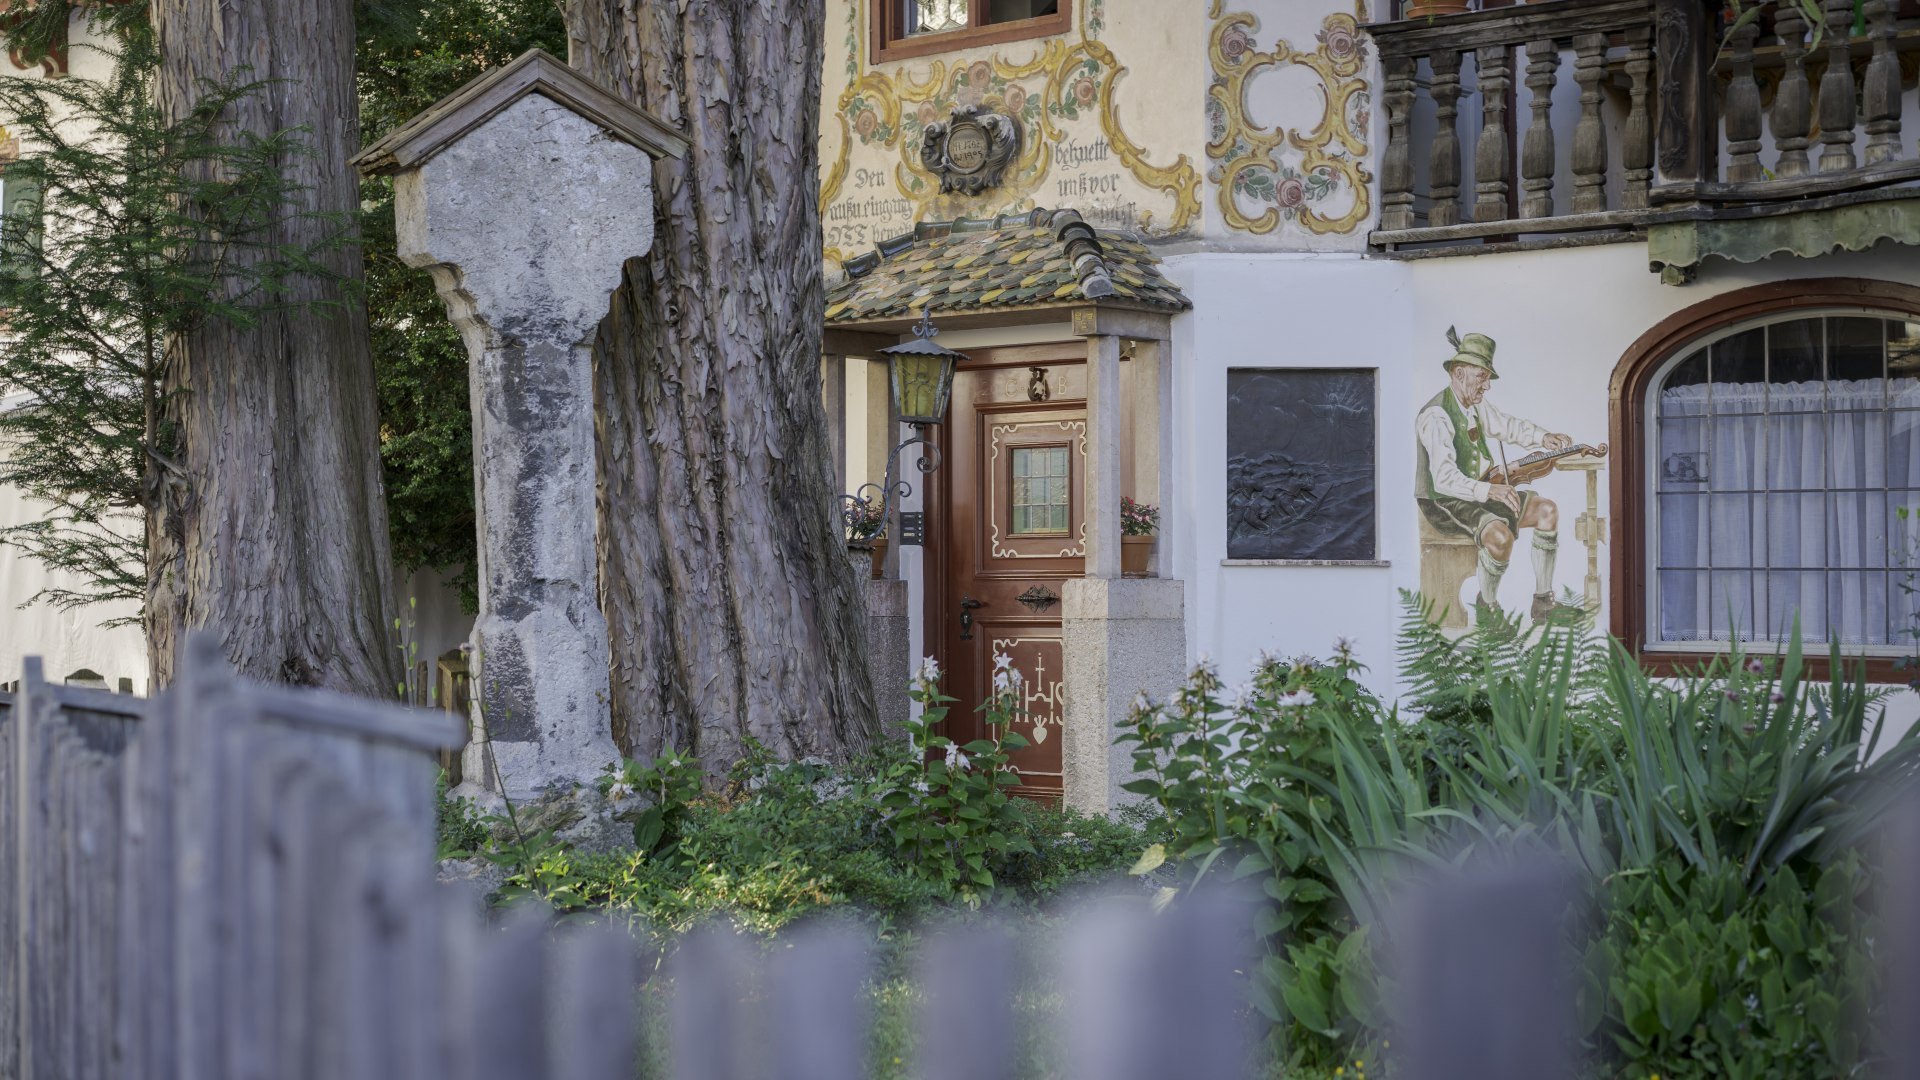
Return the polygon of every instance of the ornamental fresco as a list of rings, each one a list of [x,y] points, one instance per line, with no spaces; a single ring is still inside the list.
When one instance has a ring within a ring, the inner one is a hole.
[[[1368,42],[1359,29],[1367,11],[1363,0],[1353,14],[1332,13],[1323,20],[1312,48],[1297,48],[1282,38],[1264,52],[1257,46],[1260,18],[1249,12],[1226,12],[1224,0],[1211,0],[1209,54],[1211,78],[1207,101],[1209,180],[1214,184],[1219,211],[1228,229],[1265,236],[1289,223],[1311,234],[1349,235],[1365,227],[1372,217],[1371,172],[1366,168],[1372,102],[1365,74],[1369,54]],[[1291,66],[1305,68],[1318,79],[1323,109],[1315,122],[1305,127],[1264,127],[1250,116],[1249,91],[1259,75]]]
[[[1134,76],[1115,49],[1133,46],[1137,39],[1109,40],[1108,0],[1082,0],[1074,5],[1075,32],[877,66],[867,63],[871,32],[868,0],[842,0],[843,90],[827,100],[823,128],[821,208],[826,259],[831,267],[923,222],[1024,211],[1037,207],[1074,207],[1097,226],[1157,238],[1190,235],[1198,225],[1202,179],[1193,156],[1138,142],[1128,129],[1138,115],[1173,105],[1153,97],[1155,86]],[[1018,151],[998,185],[978,194],[942,190],[942,178],[923,162],[922,143],[929,127],[950,121],[957,108],[970,106],[1005,116],[1020,128]],[[1179,32],[1186,16],[1167,7],[1129,4],[1129,30],[1146,40]]]

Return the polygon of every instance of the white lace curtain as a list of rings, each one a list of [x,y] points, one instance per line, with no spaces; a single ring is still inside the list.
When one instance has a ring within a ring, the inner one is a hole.
[[[1699,383],[1666,388],[1660,393],[1655,481],[1658,521],[1655,637],[1670,642],[1785,639],[1797,614],[1804,643],[1881,646],[1911,644],[1920,586],[1915,564],[1920,534],[1920,379],[1900,378],[1770,383]]]

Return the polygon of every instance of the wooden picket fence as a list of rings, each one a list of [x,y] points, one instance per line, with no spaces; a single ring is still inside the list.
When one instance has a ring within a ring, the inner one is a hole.
[[[673,1080],[851,1080],[869,1074],[871,931],[831,922],[786,932],[772,946],[713,929],[686,937],[662,969],[623,925],[559,923],[537,908],[491,919],[471,893],[435,881],[433,757],[461,742],[462,726],[450,715],[235,680],[207,641],[194,641],[175,685],[152,700],[49,684],[31,661],[18,692],[0,699],[0,1080],[602,1080],[643,1075],[642,1062],[666,1057]],[[1157,914],[1138,892],[1088,903],[1069,915],[1050,966],[1061,1080],[1247,1080],[1264,1074],[1246,1001],[1257,904],[1234,892],[1188,894]],[[1528,1080],[1572,1076],[1570,962],[1556,944],[1569,897],[1565,876],[1525,861],[1432,882],[1398,927],[1402,1063],[1396,1080]],[[1023,1074],[1016,1012],[1027,948],[987,919],[929,935],[916,961],[922,1000],[913,1075],[930,1080],[1009,1080]],[[1894,1008],[1920,1007],[1920,933],[1891,941]],[[641,986],[660,974],[670,979],[665,1055],[642,1045]],[[1893,867],[1894,912],[1920,902],[1920,859]],[[1920,1061],[1920,1024],[1905,1024],[1892,1060]],[[1900,820],[1895,850],[1920,851],[1920,815]]]

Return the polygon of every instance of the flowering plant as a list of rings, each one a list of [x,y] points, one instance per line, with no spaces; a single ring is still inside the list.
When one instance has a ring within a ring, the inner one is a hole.
[[[856,496],[843,496],[842,518],[847,542],[851,544],[866,543],[882,535],[886,525],[886,507],[884,501]]]
[[[888,813],[883,828],[907,863],[923,878],[952,890],[976,906],[995,886],[991,863],[1009,854],[1034,852],[1032,843],[1020,829],[1019,811],[1007,789],[1020,783],[1008,752],[1027,746],[1027,739],[1010,730],[1012,720],[1023,711],[1020,674],[1005,653],[996,656],[992,693],[981,706],[989,736],[962,744],[936,732],[954,699],[941,693],[939,665],[929,656],[916,673],[909,695],[923,706],[919,716],[906,724],[912,743],[912,756],[898,762],[880,779],[880,803]]]
[[[1123,495],[1121,507],[1121,526],[1123,536],[1152,536],[1158,528],[1159,510],[1157,506],[1139,503]]]

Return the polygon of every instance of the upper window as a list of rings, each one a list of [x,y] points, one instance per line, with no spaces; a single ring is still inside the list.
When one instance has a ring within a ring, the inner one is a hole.
[[[874,0],[875,60],[888,61],[935,53],[1061,33],[1070,28],[1071,0]]]
[[[1719,651],[1735,639],[1784,641],[1797,622],[1803,642],[1817,653],[1836,640],[1850,654],[1891,652],[1912,644],[1920,568],[1920,316],[1880,309],[1832,308],[1796,311],[1744,321],[1688,343],[1660,363],[1644,386],[1639,462],[1646,557],[1641,569],[1638,637],[1647,649]]]

